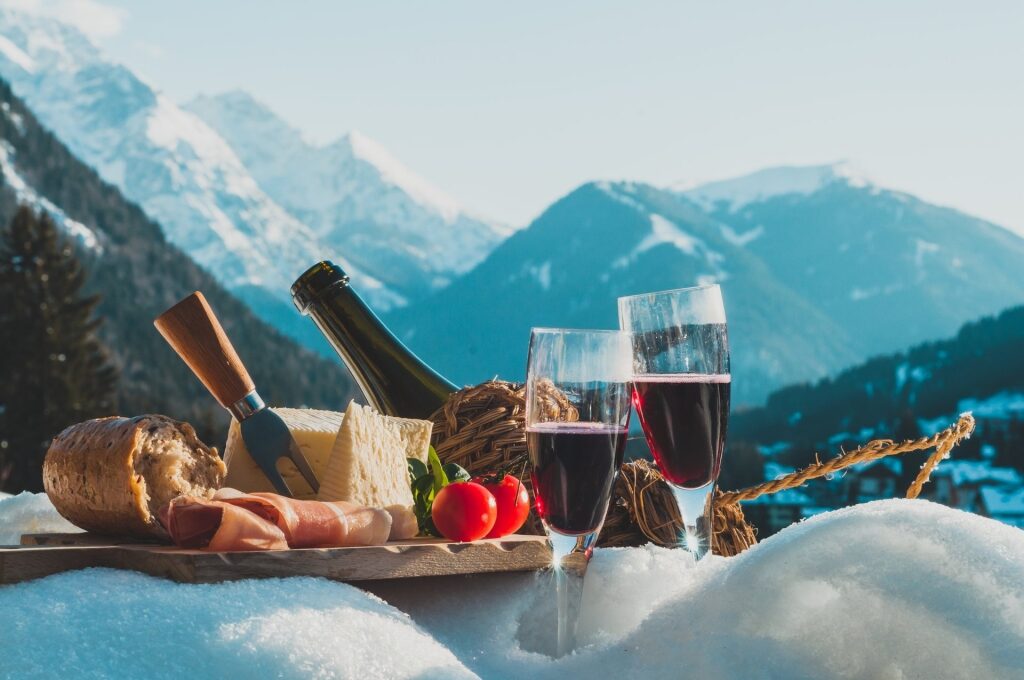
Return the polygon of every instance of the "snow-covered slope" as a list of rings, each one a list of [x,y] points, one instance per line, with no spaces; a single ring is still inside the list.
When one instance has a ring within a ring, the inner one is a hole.
[[[537,220],[502,243],[480,266],[425,300],[391,312],[385,318],[414,351],[457,383],[474,384],[497,375],[508,380],[523,380],[530,327],[615,328],[617,296],[682,287],[699,282],[722,282],[728,310],[735,404],[759,403],[771,390],[794,379],[813,380],[856,360],[860,353],[835,325],[793,290],[786,287],[756,258],[724,236],[719,224],[687,200],[645,184],[601,182],[583,185],[548,208]]]
[[[355,131],[328,145],[312,145],[268,108],[245,92],[236,91],[214,96],[200,96],[186,106],[202,118],[226,140],[264,190],[282,206],[311,226],[324,242],[407,297],[419,297],[427,290],[445,286],[452,276],[470,270],[510,233],[509,228],[468,215],[454,200],[409,170],[374,141]]]
[[[642,678],[646,680],[687,677],[817,680],[877,678],[1016,679],[1024,675],[1024,532],[984,518],[923,501],[892,500],[826,513],[791,527],[733,558],[709,557],[694,568],[684,551],[645,547],[596,550],[586,575],[577,652],[559,659],[549,658],[555,600],[551,573],[498,574],[445,580],[440,587],[426,587],[416,579],[399,579],[373,586],[385,601],[348,585],[320,579],[291,578],[194,585],[106,569],[78,571],[0,588],[6,630],[0,638],[0,666],[13,677],[174,677],[265,676],[284,678]],[[0,501],[0,525],[27,531],[57,518],[12,518],[7,506],[26,505],[18,497]]]
[[[831,165],[769,168],[735,179],[712,183],[681,192],[721,223],[722,235],[763,261],[779,279],[804,296],[861,343],[868,353],[891,352],[919,342],[949,335],[965,322],[1024,302],[1024,280],[1017,274],[1024,259],[1024,238],[1003,227],[877,184],[846,162]]]
[[[119,64],[109,62],[93,44],[77,30],[54,20],[0,8],[0,74],[35,113],[72,151],[160,223],[170,241],[181,248],[270,320],[279,323],[307,324],[296,314],[284,314],[289,285],[309,265],[325,257],[344,258],[323,244],[314,231],[275,202],[260,187],[227,143],[198,117],[181,108]],[[386,307],[402,300],[356,266],[346,262],[354,279],[373,302]]]
[[[832,164],[813,166],[782,166],[763,169],[743,176],[705,183],[694,186],[682,183],[672,187],[704,207],[710,209],[723,206],[734,211],[748,204],[778,196],[811,194],[833,183],[842,183],[856,187],[866,187],[872,184],[866,175],[850,163],[845,161]]]

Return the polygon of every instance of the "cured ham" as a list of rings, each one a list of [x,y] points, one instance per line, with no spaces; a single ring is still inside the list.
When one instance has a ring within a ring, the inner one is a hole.
[[[392,522],[391,516],[386,510],[361,506],[346,502],[326,502],[297,500],[271,493],[246,494],[229,488],[219,490],[212,499],[188,497],[179,497],[170,502],[162,513],[162,523],[178,547],[220,551],[274,550],[292,548],[312,548],[381,545],[388,540]]]
[[[245,494],[229,487],[218,491],[214,496],[214,500],[240,507],[274,524],[283,532],[291,548],[339,547],[380,545],[386,542],[391,531],[392,517],[387,511],[342,501],[326,502],[294,499],[271,493],[261,492]]]
[[[288,544],[283,531],[274,524],[259,516],[240,507],[220,501],[182,496],[172,500],[162,512],[162,521],[172,539],[179,547],[217,551],[247,551],[288,549]]]

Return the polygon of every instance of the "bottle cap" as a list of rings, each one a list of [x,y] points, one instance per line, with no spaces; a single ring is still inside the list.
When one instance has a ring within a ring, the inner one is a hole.
[[[294,305],[305,316],[308,312],[309,306],[318,300],[323,293],[331,289],[349,284],[349,277],[343,270],[332,262],[324,260],[314,265],[304,272],[292,285],[290,290]]]

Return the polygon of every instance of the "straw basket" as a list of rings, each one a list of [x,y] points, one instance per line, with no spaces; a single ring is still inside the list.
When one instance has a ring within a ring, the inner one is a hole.
[[[432,442],[442,462],[456,462],[475,475],[505,470],[520,477],[529,489],[530,481],[526,471],[525,392],[521,385],[494,380],[455,392],[444,406],[431,416],[434,426]],[[936,467],[958,443],[970,436],[974,428],[974,418],[964,413],[953,425],[932,436],[898,443],[888,440],[877,440],[823,462],[817,462],[783,477],[737,491],[715,493],[712,550],[722,556],[736,555],[757,542],[755,530],[745,520],[740,503],[764,495],[800,486],[812,479],[832,474],[847,467],[913,451],[934,450],[907,491],[906,498],[916,498]],[[675,545],[681,526],[678,510],[669,487],[656,468],[641,459],[622,465],[599,544],[605,546],[635,546],[650,542],[662,545]],[[574,408],[550,385],[544,394],[543,405],[553,419],[570,422],[578,419]],[[532,513],[522,533],[541,533],[541,524]]]

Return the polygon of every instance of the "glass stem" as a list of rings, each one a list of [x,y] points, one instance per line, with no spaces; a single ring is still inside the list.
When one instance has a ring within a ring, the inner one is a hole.
[[[575,648],[578,619],[581,607],[585,572],[594,543],[597,537],[597,532],[576,536],[559,534],[553,531],[548,531],[553,553],[553,566],[557,599],[557,636],[555,657],[559,658],[571,652]]]
[[[679,538],[679,544],[693,554],[695,560],[700,560],[710,551],[712,540],[712,500],[716,484],[712,482],[704,486],[691,489],[670,485],[678,505],[683,524],[683,530]]]

